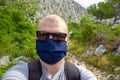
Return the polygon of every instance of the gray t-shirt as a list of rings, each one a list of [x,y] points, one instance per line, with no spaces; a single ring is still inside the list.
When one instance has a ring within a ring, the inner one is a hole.
[[[28,64],[25,62],[20,61],[18,64],[12,67],[8,70],[6,72],[3,76],[1,80],[6,80],[10,78],[14,79],[15,80],[28,80],[29,71],[28,70]],[[66,80],[65,74],[64,71],[64,65],[62,65],[62,66],[54,76],[52,78],[50,75],[42,65],[42,71],[43,73],[40,79],[41,80]],[[81,80],[97,80],[97,79],[94,74],[90,71],[86,69],[82,66],[77,66],[76,64],[76,66],[78,69],[81,75]]]

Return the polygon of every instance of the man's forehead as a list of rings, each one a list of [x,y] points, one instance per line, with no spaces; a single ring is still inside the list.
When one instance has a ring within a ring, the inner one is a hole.
[[[62,18],[56,15],[50,15],[45,17],[41,20],[40,24],[42,24],[47,22],[56,23],[54,22],[58,23],[61,18],[62,20]]]
[[[57,20],[47,18],[47,19],[42,20],[39,26],[39,27],[48,26],[50,27],[52,25],[56,27],[58,27],[58,23],[59,24]]]
[[[39,30],[45,26],[49,26],[50,28],[51,25],[55,27],[59,27],[60,29],[61,31],[62,29],[62,32],[68,33],[67,25],[66,24],[64,20],[65,19],[63,19],[60,17],[56,15],[51,15],[47,16],[41,20],[41,21],[39,25]]]

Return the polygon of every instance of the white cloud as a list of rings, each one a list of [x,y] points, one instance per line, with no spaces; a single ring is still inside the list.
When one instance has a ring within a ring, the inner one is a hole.
[[[86,8],[92,4],[104,1],[105,0],[73,0],[75,1],[82,5],[82,6]]]

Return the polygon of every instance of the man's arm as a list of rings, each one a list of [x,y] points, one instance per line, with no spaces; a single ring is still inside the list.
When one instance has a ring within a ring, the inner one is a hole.
[[[27,63],[23,62],[18,62],[20,63],[12,67],[8,70],[6,72],[3,76],[1,80],[28,80],[28,67]]]
[[[89,70],[88,70],[82,66],[75,66],[77,67],[79,71],[81,76],[81,80],[97,80],[96,76]]]
[[[13,78],[9,78],[7,79],[7,78],[3,80],[19,80],[21,79]]]
[[[10,79],[5,79],[8,80],[16,80],[14,79],[8,78]]]

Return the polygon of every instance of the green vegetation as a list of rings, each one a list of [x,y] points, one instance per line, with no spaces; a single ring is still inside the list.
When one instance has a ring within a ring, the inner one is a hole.
[[[36,0],[34,3],[34,0],[10,0],[6,2],[4,1],[6,0],[0,0],[0,57],[4,56],[5,55],[9,55],[11,60],[11,61],[15,58],[22,55],[23,56],[25,56],[31,59],[33,59],[37,58],[35,47],[36,33],[35,33],[37,29],[37,22],[34,22],[33,16],[34,18],[35,14],[35,10],[36,11],[38,7],[35,5],[39,2]],[[83,52],[87,49],[93,49],[100,44],[106,44],[104,45],[110,44],[108,45],[116,44],[120,44],[120,25],[116,26],[118,27],[113,29],[111,24],[101,23],[95,23],[92,15],[86,15],[88,16],[84,16],[80,22],[81,23],[75,23],[71,21],[68,23],[70,35],[70,41],[68,50],[78,56],[81,56]],[[111,73],[118,74],[120,73],[120,71],[114,71],[114,69],[118,66],[120,66],[120,57],[111,55],[112,50],[110,48],[109,51],[105,54],[100,56],[90,55],[83,57],[86,61],[94,65],[95,66],[107,71],[107,72]],[[0,77],[2,76],[6,69],[7,69],[17,63],[12,63],[9,65],[4,67],[0,67]]]
[[[35,34],[37,27],[36,23],[31,23],[32,21],[32,17],[34,16],[36,8],[38,8],[33,4],[32,0],[31,2],[26,0],[20,1],[22,0],[16,0],[18,1],[13,0],[6,2],[3,0],[1,0],[2,4],[1,2],[0,6],[1,4],[0,9],[0,46],[1,44],[0,49],[0,56],[6,55],[10,55],[11,60],[18,56],[23,55],[34,58],[37,57],[33,54],[35,54],[35,42],[36,36],[35,38],[36,32]],[[36,0],[36,4],[37,2],[37,0]],[[34,5],[34,9],[33,7]],[[28,19],[29,18],[31,19]]]
[[[33,9],[33,5],[34,6],[32,2],[27,5],[23,4],[22,6],[23,2],[27,4],[28,3],[27,0],[22,1],[20,0],[14,1],[16,0],[12,0],[5,2],[5,0],[0,0],[0,58],[5,55],[9,55],[11,60],[12,60],[17,57],[22,55],[27,57],[31,57],[31,59],[33,59],[37,57],[35,50],[35,48],[36,32],[35,34],[37,27],[36,23],[29,23],[33,20],[27,19],[32,16],[34,16],[30,14],[35,10],[31,9],[32,7]],[[11,66],[15,64],[11,64],[5,67],[0,67],[0,77],[2,76],[3,72]],[[30,12],[29,13],[27,9],[29,9]]]
[[[120,57],[118,56],[112,56],[111,53],[106,53],[108,54],[97,56],[96,56],[92,54],[93,55],[84,56],[84,58],[88,63],[92,64],[96,67],[100,68],[101,70],[106,71],[110,74],[116,74],[114,75],[120,74],[120,70],[116,71],[115,68],[119,66],[120,66],[119,62],[120,64]]]
[[[68,49],[68,51],[72,52],[73,53],[77,56],[82,56],[87,62],[92,64],[97,67],[103,70],[109,72],[107,73],[120,74],[120,71],[115,71],[114,69],[119,66],[120,66],[120,56],[113,56],[112,53],[112,49],[110,48],[108,48],[109,51],[103,55],[98,56],[91,54],[93,55],[83,56],[81,55],[86,51],[84,50],[90,49],[95,50],[95,49],[99,44],[103,44],[105,45],[109,44],[109,46],[112,46],[114,44],[119,44],[120,46],[120,36],[119,32],[120,28],[120,26],[119,24],[117,28],[111,28],[113,27],[109,24],[103,23],[97,23],[93,22],[93,19],[91,15],[86,15],[88,16],[83,17],[80,24],[78,24],[70,22],[68,25],[69,25],[69,29],[71,33],[71,38],[70,45]]]
[[[101,22],[103,19],[113,18],[114,16],[114,20],[113,24],[119,19],[120,7],[120,1],[118,0],[108,0],[105,2],[100,2],[96,5],[97,4],[90,5],[87,9],[89,13],[93,14],[96,18],[96,19],[100,19]]]
[[[6,70],[16,64],[18,63],[13,63],[13,62],[7,66],[1,67],[0,68],[0,78],[3,74],[3,72],[4,74]]]

